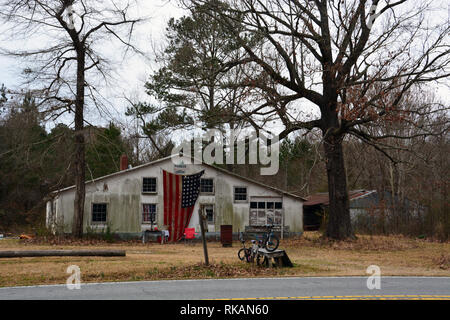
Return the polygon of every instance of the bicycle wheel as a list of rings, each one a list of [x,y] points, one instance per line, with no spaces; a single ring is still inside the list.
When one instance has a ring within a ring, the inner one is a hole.
[[[252,262],[251,251],[251,249],[247,248],[245,250],[245,261],[248,263]]]
[[[238,258],[242,261],[244,261],[245,260],[247,255],[246,252],[247,249],[245,248],[241,248],[238,252]]]
[[[279,244],[279,240],[277,236],[273,235],[270,235],[266,243],[266,249],[271,252],[276,250],[278,248]]]

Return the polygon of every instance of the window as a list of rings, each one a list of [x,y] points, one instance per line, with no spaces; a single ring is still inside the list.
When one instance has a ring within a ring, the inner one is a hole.
[[[104,204],[98,203],[94,203],[92,206],[92,222],[95,223],[106,223],[107,219],[107,204],[103,203]]]
[[[142,191],[144,193],[156,193],[157,191],[157,179],[154,177],[145,177],[143,178]]]
[[[247,202],[247,187],[234,187],[234,201],[237,202]]]
[[[200,179],[200,192],[203,193],[207,193],[214,194],[214,182],[212,178],[204,178]]]
[[[142,222],[143,224],[150,223],[154,223],[156,219],[156,212],[157,208],[156,204],[142,204]]]
[[[201,206],[205,212],[206,216],[206,220],[208,224],[214,224],[214,205],[208,204],[204,204],[206,205],[201,205]]]
[[[275,225],[282,225],[282,200],[279,198],[267,198],[263,199],[256,197],[252,197],[250,204],[250,208],[249,221],[250,226],[254,226]]]

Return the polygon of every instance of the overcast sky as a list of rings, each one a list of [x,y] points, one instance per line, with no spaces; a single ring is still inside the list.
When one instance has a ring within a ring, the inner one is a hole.
[[[129,55],[122,60],[122,57],[118,57],[118,62],[114,67],[114,75],[115,81],[112,82],[113,86],[102,89],[106,99],[111,101],[114,106],[99,116],[98,113],[88,110],[88,120],[97,124],[105,124],[112,120],[119,121],[124,124],[125,120],[124,112],[128,103],[122,98],[125,96],[135,99],[147,99],[144,89],[144,82],[156,67],[153,61],[153,55],[154,47],[160,45],[168,20],[172,17],[176,18],[181,16],[186,13],[176,5],[175,1],[163,0],[153,0],[149,1],[139,1],[139,15],[150,18],[138,28],[135,34],[135,39],[140,49],[145,51],[146,58],[135,54]],[[22,72],[24,68],[23,61],[8,57],[0,56],[0,85],[3,84],[9,89],[18,89],[22,80],[19,76]],[[22,48],[23,43],[18,41],[19,35],[18,34],[16,43],[6,42],[0,42],[0,46],[8,48],[17,47]],[[32,40],[31,44],[27,40],[27,45],[32,45],[40,42],[37,38]],[[104,49],[114,51],[114,47],[109,47]]]
[[[127,106],[127,102],[122,98],[126,96],[136,101],[148,99],[143,86],[149,75],[155,70],[156,66],[152,63],[154,46],[160,46],[168,20],[172,17],[178,18],[185,13],[182,9],[176,6],[176,1],[164,0],[154,0],[150,1],[140,1],[139,11],[139,15],[146,16],[150,19],[138,29],[136,35],[137,42],[142,50],[145,50],[147,58],[135,55],[126,58],[114,67],[116,71],[115,78],[116,80],[103,89],[103,94],[106,100],[111,102],[112,107],[100,111],[100,116],[98,110],[87,109],[87,120],[98,125],[105,125],[111,120],[121,123],[125,127],[130,124],[131,119],[127,119],[124,115]],[[0,56],[0,84],[3,83],[7,88],[16,89],[20,83],[19,75],[25,66],[20,62],[11,58]],[[450,95],[450,91],[447,85],[436,86],[436,92],[438,96],[442,98],[444,103],[448,103]],[[448,20],[449,4],[444,0],[441,14],[447,15],[447,22]],[[15,44],[0,42],[0,47],[4,46],[19,45],[17,41]],[[67,117],[65,122],[73,120],[72,117]],[[109,47],[104,50],[114,50],[114,48]]]

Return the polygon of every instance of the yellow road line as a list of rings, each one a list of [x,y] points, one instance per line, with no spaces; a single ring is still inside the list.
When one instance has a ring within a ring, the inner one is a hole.
[[[450,295],[353,295],[351,296],[308,296],[286,297],[266,297],[244,298],[216,299],[211,300],[358,300],[362,299],[367,300],[367,299],[382,300],[398,300],[402,299],[419,300],[437,300],[435,299],[444,300],[450,300]]]

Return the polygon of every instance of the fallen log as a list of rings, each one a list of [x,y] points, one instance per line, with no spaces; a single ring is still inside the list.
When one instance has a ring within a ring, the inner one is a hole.
[[[0,258],[6,258],[29,257],[43,257],[66,256],[100,256],[107,257],[126,256],[125,250],[41,250],[25,251],[19,250],[21,251],[0,251]]]

